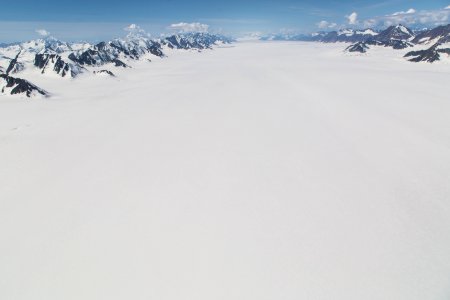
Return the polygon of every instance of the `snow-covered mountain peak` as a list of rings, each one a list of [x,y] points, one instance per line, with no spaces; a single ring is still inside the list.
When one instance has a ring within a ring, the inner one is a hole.
[[[355,32],[358,34],[363,35],[367,35],[374,36],[378,35],[378,32],[374,31],[375,30],[368,28],[370,29],[360,30]]]
[[[343,30],[339,30],[337,34],[340,36],[342,35],[349,36],[353,36],[355,33],[355,31],[351,29],[341,29]]]

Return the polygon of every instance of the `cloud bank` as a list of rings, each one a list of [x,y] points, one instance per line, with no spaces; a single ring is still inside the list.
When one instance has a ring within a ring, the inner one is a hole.
[[[42,29],[38,29],[34,31],[40,35],[40,36],[45,37],[50,35],[50,32],[46,31],[48,30]]]
[[[174,30],[180,32],[207,32],[209,28],[209,25],[205,24],[197,23],[191,23],[179,22],[181,23],[172,24],[168,27],[172,30]]]
[[[327,21],[323,20],[316,24],[318,28],[323,29],[332,28],[334,28],[338,25],[335,23],[331,23]]]
[[[450,19],[450,6],[439,10],[425,11],[417,11],[412,8],[406,11],[402,11],[394,13],[390,15],[380,16],[365,20],[362,24],[366,27],[389,26],[393,25],[400,24],[411,26],[436,26],[441,25],[448,24]]]

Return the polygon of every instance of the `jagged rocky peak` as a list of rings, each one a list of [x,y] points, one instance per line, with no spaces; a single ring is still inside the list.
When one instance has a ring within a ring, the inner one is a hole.
[[[166,45],[170,48],[179,49],[186,49],[184,50],[194,49],[198,50],[209,49],[214,45],[218,43],[231,43],[231,40],[223,36],[214,34],[198,32],[193,32],[191,33],[182,33],[173,35],[165,38],[161,40],[161,44]]]
[[[419,44],[425,44],[433,41],[436,42],[445,43],[450,42],[450,24],[447,25],[439,26],[435,28],[426,30],[424,30],[418,34],[417,35],[413,40],[414,43]]]
[[[382,42],[392,40],[392,39],[399,40],[408,41],[412,40],[415,36],[414,32],[410,29],[400,24],[395,26],[391,26],[386,29],[378,34],[376,37],[377,40]]]
[[[0,90],[2,94],[15,95],[24,95],[29,98],[38,96],[45,97],[49,96],[48,92],[40,88],[28,81],[24,79],[12,77],[6,74],[0,74]]]
[[[347,47],[345,51],[349,52],[366,53],[369,48],[365,42],[360,42],[356,43]]]
[[[84,69],[76,64],[65,62],[61,56],[57,54],[52,54],[46,53],[44,54],[36,54],[34,61],[34,65],[41,70],[41,73],[44,74],[50,71],[52,71],[59,75],[63,77],[69,76],[69,77],[73,78],[82,73]]]
[[[16,45],[11,46],[14,47],[18,47],[22,50],[27,52],[36,53],[62,53],[67,51],[71,51],[72,49],[69,43],[61,41],[53,37],[50,36],[43,39],[39,39],[33,40]]]
[[[395,50],[400,50],[415,46],[412,43],[404,40],[395,39],[391,39],[389,40],[383,41],[373,40],[366,42],[367,44],[374,45],[382,46],[386,47],[390,47],[394,49]]]
[[[415,45],[411,42],[414,37],[413,31],[406,27],[402,25],[398,25],[396,26],[391,26],[377,34],[373,34],[368,38],[361,42],[356,43],[352,45],[345,50],[348,52],[357,52],[364,53],[368,51],[370,46],[377,46],[390,47],[396,50],[404,49]]]
[[[116,66],[121,67],[128,67],[122,60],[127,58],[130,59],[139,59],[142,55],[150,54],[161,57],[165,56],[162,51],[161,46],[158,42],[142,37],[136,37],[132,38],[129,36],[125,39],[117,39],[107,42],[102,42],[84,51],[80,51],[69,54],[69,59],[81,65],[96,66],[100,66],[108,63],[112,63]]]
[[[128,35],[125,39],[117,39],[106,42],[102,42],[84,51],[77,51],[70,54],[69,59],[81,65],[96,66],[100,66],[108,63],[112,63],[116,66],[121,67],[127,67],[123,60],[128,59],[137,60],[148,54],[151,54],[158,57],[164,57],[163,49],[163,45],[173,48],[180,49],[203,49],[210,48],[217,43],[228,43],[232,41],[224,37],[207,33],[195,33],[179,34],[158,40],[151,40],[148,36],[133,33]]]
[[[407,53],[407,54],[403,57],[408,58],[409,61],[414,62],[425,62],[432,63],[441,60],[443,54],[444,55],[449,56],[450,54],[450,48],[441,47],[441,43],[437,43],[425,50],[413,51]]]
[[[141,30],[133,30],[125,38],[113,40],[92,45],[83,42],[77,43],[66,43],[51,37],[10,45],[5,48],[0,48],[0,54],[1,94],[24,94],[29,97],[40,95],[48,96],[48,93],[24,79],[12,77],[11,75],[21,70],[24,66],[38,68],[42,74],[55,74],[67,78],[72,78],[83,72],[91,72],[96,75],[115,76],[113,72],[100,68],[85,68],[85,66],[97,67],[109,64],[118,67],[129,67],[128,63],[132,60],[139,60],[152,61],[154,56],[165,57],[163,43],[169,44],[173,47],[185,49],[202,49],[211,48],[214,44],[231,42],[232,41],[222,36],[205,33],[193,33],[177,35],[164,39],[153,40]]]
[[[24,64],[18,61],[21,53],[21,51],[19,51],[16,56],[12,59],[11,60],[7,69],[6,68],[6,73],[7,75],[11,74],[15,74],[21,71],[25,68]]]

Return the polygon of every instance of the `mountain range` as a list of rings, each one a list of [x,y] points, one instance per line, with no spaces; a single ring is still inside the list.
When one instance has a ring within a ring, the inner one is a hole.
[[[406,52],[405,57],[412,62],[433,62],[441,60],[443,54],[448,55],[450,52],[450,25],[440,26],[430,29],[426,29],[415,31],[400,24],[395,26],[391,26],[382,31],[378,31],[373,29],[358,30],[352,29],[345,29],[337,31],[325,32],[319,32],[307,35],[303,34],[297,35],[285,35],[281,34],[265,36],[261,40],[290,41],[308,41],[328,43],[335,43],[340,42],[352,44],[346,48],[346,52],[366,53],[372,48],[378,46],[385,47],[389,47],[397,50],[418,47],[422,49]]]
[[[101,75],[114,76],[113,72],[107,69],[113,67],[126,68],[130,67],[128,62],[135,60],[150,60],[154,57],[165,58],[164,52],[169,49],[193,50],[200,51],[211,48],[217,44],[232,43],[231,39],[224,36],[206,33],[182,33],[158,39],[151,39],[145,35],[135,34],[130,34],[125,38],[102,42],[92,45],[88,43],[69,43],[61,41],[52,37],[21,43],[6,45],[0,48],[0,92],[4,94],[23,94],[28,97],[37,96],[50,96],[48,92],[38,87],[27,80],[17,77],[26,69],[64,78],[74,78],[83,73],[87,73]]]
[[[50,96],[48,92],[25,79],[21,78],[20,74],[26,71],[38,72],[42,75],[56,76],[63,78],[75,78],[81,74],[87,74],[109,76],[116,76],[110,68],[129,68],[132,61],[144,60],[149,61],[155,58],[166,58],[166,52],[172,49],[201,51],[207,49],[211,49],[214,45],[232,43],[232,39],[221,35],[198,33],[177,34],[153,40],[144,34],[130,33],[127,37],[93,44],[84,42],[74,43],[68,43],[51,37],[21,43],[0,45],[0,94],[35,96]],[[450,55],[450,24],[430,29],[415,31],[402,25],[391,26],[381,31],[370,29],[359,30],[349,29],[327,32],[320,32],[308,35],[289,35],[285,34],[269,35],[260,39],[268,41],[301,41],[331,43],[351,43],[344,51],[350,53],[366,53],[375,47],[387,47],[398,50],[411,48],[410,52],[403,52],[405,58],[412,62],[427,62],[432,63]]]

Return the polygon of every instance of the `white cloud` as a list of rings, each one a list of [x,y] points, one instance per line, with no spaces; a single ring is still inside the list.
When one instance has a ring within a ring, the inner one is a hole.
[[[122,29],[128,32],[129,32],[128,37],[150,37],[150,34],[146,33],[141,27],[135,24],[131,24]]]
[[[51,34],[49,33],[51,32],[46,31],[48,30],[42,29],[37,29],[36,32],[37,33],[41,36],[45,37]]]
[[[436,26],[448,24],[450,19],[450,8],[448,9],[444,9],[428,11],[417,11],[413,9],[403,12],[398,12],[390,15],[380,16],[368,19],[361,22],[365,27],[385,27],[393,25],[402,24],[408,26]]]
[[[354,12],[352,13],[348,16],[346,16],[348,20],[348,24],[353,25],[357,24],[358,20],[357,21],[358,15],[356,12]]]
[[[145,31],[139,26],[135,24],[131,24],[124,28],[125,31],[132,33],[145,33]]]
[[[205,24],[197,23],[188,23],[180,22],[182,23],[171,24],[169,27],[170,29],[181,32],[207,32],[209,28],[209,25]]]
[[[318,28],[319,27],[320,29],[333,28],[334,28],[338,25],[335,23],[331,23],[327,21],[324,20],[316,24]]]
[[[406,11],[402,11],[393,13],[392,15],[395,16],[399,15],[412,14],[416,13],[416,10],[412,8]]]
[[[123,29],[126,31],[136,31],[134,30],[141,28],[137,25],[135,24],[131,24]]]
[[[367,28],[384,28],[389,26],[401,24],[412,27],[433,27],[441,25],[445,25],[450,23],[450,5],[445,8],[434,10],[423,10],[419,11],[413,8],[411,8],[405,11],[400,11],[392,14],[381,16],[376,16],[363,20],[358,20],[358,14],[355,12],[349,15],[345,16],[347,20],[347,24],[343,24],[335,25],[326,21],[322,21],[316,24],[317,27],[322,29],[338,27],[343,28],[346,26],[351,25]]]
[[[378,23],[379,22],[375,19],[368,19],[363,21],[364,28],[371,28],[375,27]]]

